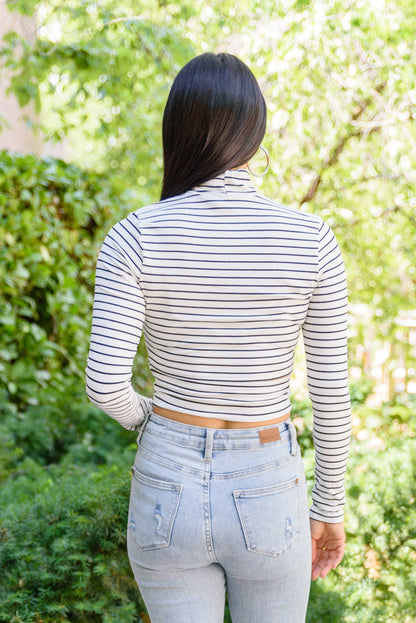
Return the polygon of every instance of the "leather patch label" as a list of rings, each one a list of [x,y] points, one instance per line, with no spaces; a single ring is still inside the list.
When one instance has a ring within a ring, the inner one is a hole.
[[[280,440],[281,439],[280,434],[278,427],[274,427],[276,428],[265,429],[258,432],[260,443],[261,444],[267,443]]]

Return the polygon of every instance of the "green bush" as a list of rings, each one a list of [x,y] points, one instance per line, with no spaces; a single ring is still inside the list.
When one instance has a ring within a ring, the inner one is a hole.
[[[349,381],[349,388],[352,406],[363,404],[372,392],[375,384],[373,379],[367,377],[363,377],[357,380],[353,379]]]
[[[83,374],[88,343],[94,265],[97,251],[106,230],[128,210],[114,194],[108,181],[57,160],[15,155],[0,153],[0,276],[3,285],[0,299],[0,479],[2,483],[2,512],[0,522],[0,620],[9,623],[138,623],[145,611],[131,573],[124,547],[129,493],[129,468],[135,452],[134,436],[89,403],[85,396]],[[416,619],[416,509],[414,487],[416,476],[416,403],[405,397],[377,409],[364,404],[372,385],[365,379],[352,387],[354,414],[354,434],[347,478],[346,553],[342,566],[312,586],[307,623],[386,623],[390,622],[413,623]],[[292,415],[297,427],[308,479],[311,484],[314,462],[310,401],[294,401]],[[136,382],[141,391],[148,392],[152,387],[143,344],[136,359]]]
[[[78,439],[75,431],[59,465],[42,465],[24,453],[37,453],[20,441],[26,452],[17,456],[18,468],[3,485],[2,498],[5,509],[1,523],[0,565],[2,569],[2,590],[0,604],[0,620],[33,623],[42,619],[46,623],[65,621],[86,621],[105,623],[136,621],[144,610],[129,569],[125,547],[125,530],[129,490],[128,466],[132,463],[135,444],[131,445],[131,435],[105,416],[95,412],[80,414],[74,408],[73,419],[80,418]],[[416,588],[416,509],[414,491],[416,475],[416,431],[414,403],[384,405],[381,427],[373,426],[377,412],[366,406],[367,428],[364,418],[353,439],[347,479],[347,501],[346,518],[347,546],[343,564],[324,579],[313,583],[307,619],[308,623],[365,623],[398,621],[412,623],[416,618],[414,595]],[[311,476],[314,451],[307,446],[304,453],[307,474]],[[87,442],[81,430],[87,432],[90,417],[92,436]],[[298,415],[304,408],[307,420],[306,404],[294,404]],[[361,431],[367,432],[360,442],[356,435]],[[104,446],[100,448],[100,429]]]
[[[24,465],[25,474],[3,486],[3,498],[6,504],[1,523],[0,565],[2,570],[2,585],[0,603],[0,620],[10,623],[68,623],[136,623],[144,610],[127,560],[125,538],[130,477],[128,467],[131,450],[122,456],[124,466],[117,464],[94,469],[90,466],[74,465],[69,462],[47,469],[39,467],[34,461],[27,459]]]
[[[7,476],[8,470],[15,470],[22,458],[30,456],[40,464],[56,462],[71,449],[76,460],[85,453],[90,461],[103,462],[112,438],[119,443],[123,437],[119,427],[88,403],[84,388],[84,378],[92,305],[94,268],[99,246],[111,225],[130,209],[112,189],[110,182],[101,176],[83,171],[75,166],[53,158],[40,159],[2,151],[0,156],[0,278],[2,285],[0,296],[0,479]],[[150,390],[151,383],[143,343],[135,362],[136,382],[141,391]],[[78,448],[76,457],[73,446],[76,442]]]
[[[0,595],[0,620],[7,622],[136,622],[143,608],[129,566],[125,549],[125,528],[128,504],[129,476],[128,468],[133,459],[135,437],[88,402],[83,385],[91,312],[94,266],[99,246],[108,228],[127,211],[107,180],[55,159],[41,159],[2,152],[0,156],[0,277],[3,283],[0,299],[0,479],[2,483],[2,510],[0,530],[0,565],[2,572]],[[143,344],[136,359],[136,383],[142,391],[149,390],[151,383]]]
[[[55,388],[46,388],[42,394],[39,405],[28,406],[24,412],[19,412],[5,398],[1,407],[0,442],[0,482],[13,478],[21,473],[23,462],[30,457],[38,466],[58,463],[70,457],[75,464],[89,464],[93,466],[106,463],[113,460],[112,455],[113,451],[121,451],[135,440],[133,435],[86,400],[84,388],[78,383],[75,387],[69,381],[62,388],[62,393],[58,393]]]
[[[53,385],[58,390],[65,376],[83,378],[90,323],[94,267],[98,249],[107,230],[118,219],[125,208],[111,188],[111,184],[100,176],[82,171],[77,167],[52,158],[41,160],[33,156],[24,156],[3,151],[0,155],[0,278],[2,285],[0,300],[0,383],[6,387],[8,394],[7,399],[21,408],[40,402],[39,397],[47,386]]]

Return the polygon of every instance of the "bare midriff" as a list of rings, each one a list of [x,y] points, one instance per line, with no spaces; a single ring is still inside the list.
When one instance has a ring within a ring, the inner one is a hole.
[[[181,423],[205,428],[226,429],[235,429],[256,428],[280,423],[288,419],[291,413],[288,413],[280,417],[263,421],[231,421],[218,418],[211,418],[182,413],[156,406],[153,409],[154,413],[161,416]]]

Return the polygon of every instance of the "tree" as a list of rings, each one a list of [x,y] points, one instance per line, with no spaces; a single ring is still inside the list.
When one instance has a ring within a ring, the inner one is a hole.
[[[2,52],[4,67],[12,75],[12,87],[23,105],[32,98],[49,111],[46,127],[50,137],[69,136],[73,141],[72,155],[77,162],[107,172],[123,194],[127,210],[157,199],[161,175],[160,122],[168,88],[179,67],[195,54],[210,48],[236,52],[250,64],[261,82],[269,105],[269,125],[265,143],[271,150],[272,170],[262,187],[269,195],[298,209],[318,211],[333,226],[343,248],[348,270],[352,301],[368,302],[385,331],[391,330],[397,310],[415,307],[415,281],[414,250],[415,243],[416,97],[414,64],[416,8],[409,0],[386,1],[383,10],[368,3],[331,1],[241,2],[237,9],[232,2],[154,2],[142,4],[130,0],[120,4],[110,0],[94,2],[20,0],[11,5],[12,10],[38,14],[38,36],[35,43],[21,42],[25,53],[17,59],[14,53],[20,37],[9,34]]]

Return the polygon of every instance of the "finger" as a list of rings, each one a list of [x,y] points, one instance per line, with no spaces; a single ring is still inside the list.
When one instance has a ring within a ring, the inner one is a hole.
[[[344,553],[344,547],[340,547],[335,550],[332,551],[331,560],[332,568],[335,569],[342,560]]]
[[[318,548],[318,552],[317,557],[314,563],[313,568],[312,579],[316,579],[319,577],[325,577],[332,568],[332,559],[331,552],[327,550],[322,548]]]
[[[312,550],[312,564],[315,560],[317,555],[317,543],[315,538],[314,540],[313,536],[311,540]]]
[[[314,580],[319,577],[323,577],[321,575],[324,570],[325,566],[325,561],[326,557],[325,550],[318,547],[316,557],[313,564],[312,569],[312,579]]]
[[[316,559],[314,562],[312,570],[312,579],[316,579],[319,577],[324,578],[328,574],[330,570],[336,568],[343,558],[344,549],[343,545],[338,548],[329,550],[322,548],[318,548],[318,554]]]

